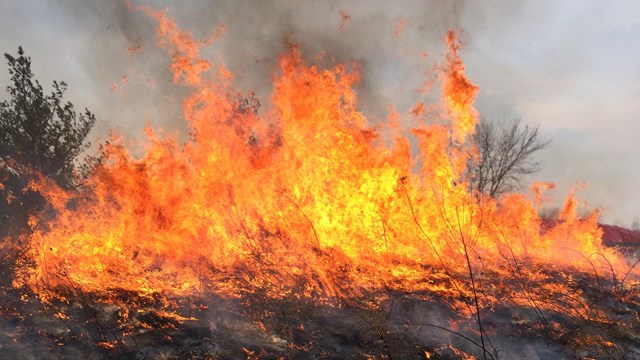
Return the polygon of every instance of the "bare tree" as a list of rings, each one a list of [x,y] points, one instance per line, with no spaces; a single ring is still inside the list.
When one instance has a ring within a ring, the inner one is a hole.
[[[520,118],[509,122],[489,121],[482,121],[477,126],[474,138],[478,151],[478,156],[469,163],[468,171],[469,184],[472,190],[494,197],[516,189],[520,186],[524,177],[540,171],[540,163],[534,159],[533,155],[548,146],[550,141],[541,137],[537,126],[522,125]]]

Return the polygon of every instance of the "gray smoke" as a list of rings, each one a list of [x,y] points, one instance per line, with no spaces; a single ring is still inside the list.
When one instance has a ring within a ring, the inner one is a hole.
[[[317,1],[309,2],[287,1],[197,1],[178,3],[174,1],[135,2],[130,6],[117,2],[95,2],[87,6],[84,1],[60,1],[55,4],[64,13],[66,8],[81,22],[81,26],[91,29],[99,42],[82,53],[85,71],[94,73],[95,84],[103,83],[96,74],[116,82],[129,70],[127,85],[135,83],[136,76],[151,79],[155,86],[141,91],[124,87],[128,103],[164,118],[152,117],[162,125],[181,128],[179,124],[172,124],[179,116],[179,110],[166,111],[169,104],[178,102],[183,93],[170,83],[167,68],[168,56],[154,46],[154,21],[138,11],[129,10],[141,5],[156,9],[166,9],[182,29],[191,31],[196,39],[207,39],[217,27],[224,25],[228,31],[209,52],[216,61],[215,49],[220,52],[223,63],[234,74],[235,84],[239,89],[252,90],[266,103],[271,91],[271,80],[276,74],[277,60],[289,43],[296,43],[313,64],[315,57],[322,53],[326,54],[320,64],[325,66],[356,61],[363,69],[363,78],[356,91],[364,94],[361,106],[376,117],[385,117],[388,104],[395,104],[402,110],[413,104],[418,97],[412,92],[421,87],[423,80],[422,74],[443,53],[443,39],[447,29],[458,27],[458,2],[420,1],[403,1],[390,8],[386,1],[367,1],[343,3],[338,1]],[[424,61],[418,55],[424,51],[429,53],[431,61]],[[138,49],[132,56],[126,54],[126,47]],[[399,25],[403,30],[396,34]],[[119,124],[128,129],[129,124]]]
[[[8,11],[4,12],[3,51],[13,53],[20,43],[33,58],[36,76],[46,81],[60,78],[70,83],[69,98],[78,105],[84,104],[97,114],[99,121],[93,136],[101,139],[108,130],[115,127],[126,134],[136,135],[148,117],[153,124],[164,128],[186,130],[181,117],[180,100],[189,91],[173,84],[168,69],[170,57],[155,45],[155,21],[137,9],[142,6],[158,10],[166,9],[182,29],[191,31],[196,39],[208,39],[216,28],[223,25],[228,29],[225,34],[214,46],[204,50],[215,61],[221,60],[234,75],[235,84],[238,89],[255,91],[264,104],[268,103],[272,79],[277,73],[277,59],[291,42],[297,44],[311,63],[329,66],[339,63],[357,62],[362,69],[362,79],[356,90],[361,94],[361,107],[374,118],[381,119],[387,115],[390,103],[404,111],[419,98],[415,92],[424,82],[423,73],[439,61],[444,50],[443,40],[447,29],[458,28],[459,3],[455,2],[409,0],[397,2],[391,7],[385,0],[344,2],[336,1],[188,1],[100,1],[60,0],[25,4],[10,2]],[[19,31],[21,27],[30,32],[47,34],[45,38]],[[427,62],[419,56],[423,52],[430,54]],[[325,54],[321,61],[314,60],[319,54]]]
[[[530,1],[508,3],[501,1],[469,1],[460,19],[463,28],[469,32],[469,42],[463,57],[468,66],[469,76],[482,88],[476,106],[484,117],[521,117],[525,123],[539,124],[544,135],[552,139],[553,143],[541,156],[544,169],[536,178],[557,183],[556,198],[560,201],[575,183],[586,183],[587,188],[577,194],[586,200],[590,208],[600,207],[604,209],[603,221],[627,226],[640,215],[640,194],[636,185],[640,176],[640,161],[636,137],[640,128],[636,119],[640,113],[640,82],[631,79],[640,79],[640,64],[636,60],[640,55],[640,2],[619,2],[614,5],[601,0],[579,1],[565,1],[561,3]]]

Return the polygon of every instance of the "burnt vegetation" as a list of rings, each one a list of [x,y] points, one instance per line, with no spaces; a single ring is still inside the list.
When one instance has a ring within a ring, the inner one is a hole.
[[[97,163],[78,161],[88,146],[86,139],[96,119],[91,112],[76,113],[72,104],[62,100],[67,84],[54,81],[52,93],[46,94],[30,70],[31,61],[20,48],[17,57],[6,55],[12,82],[7,91],[8,99],[0,103],[0,212],[3,238],[0,283],[0,352],[24,358],[151,359],[313,359],[512,359],[517,358],[640,359],[640,297],[637,285],[621,274],[593,266],[593,273],[551,266],[515,255],[511,246],[501,247],[501,264],[497,267],[486,266],[477,249],[477,231],[494,226],[480,214],[477,222],[463,228],[459,213],[442,212],[450,248],[462,253],[466,265],[455,271],[434,246],[439,264],[415,264],[424,272],[417,291],[400,290],[391,283],[380,289],[358,289],[354,284],[357,276],[369,276],[336,251],[321,247],[317,238],[311,239],[314,261],[332,263],[329,279],[311,281],[302,275],[293,275],[295,284],[284,292],[279,282],[284,277],[282,265],[272,258],[282,239],[290,235],[261,229],[258,235],[248,232],[238,214],[239,233],[250,250],[231,274],[204,262],[201,267],[202,280],[193,296],[166,297],[162,294],[123,291],[114,283],[107,293],[83,292],[63,269],[53,274],[68,286],[48,289],[55,297],[13,284],[15,265],[29,266],[25,243],[31,230],[29,219],[49,219],[56,216],[42,196],[28,190],[30,181],[50,181],[83,197],[82,174]],[[533,155],[549,143],[540,138],[537,127],[526,127],[517,121],[509,124],[481,123],[474,138],[480,151],[470,166],[469,185],[475,191],[496,198],[515,189],[523,177],[534,173],[540,165],[533,160]],[[400,183],[414,221],[406,227],[415,227],[428,243],[432,241],[414,209],[404,181]],[[259,103],[251,94],[238,100],[239,113],[257,115]],[[233,286],[237,291],[234,297],[219,296],[218,287]],[[314,230],[314,221],[300,210],[301,222]],[[248,138],[247,144],[254,147],[260,141],[251,134],[239,134]],[[586,254],[588,262],[599,257]],[[384,219],[382,236],[386,236]]]

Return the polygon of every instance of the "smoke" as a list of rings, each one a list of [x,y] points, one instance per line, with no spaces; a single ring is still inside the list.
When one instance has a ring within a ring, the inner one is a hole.
[[[213,45],[204,50],[213,62],[222,62],[234,75],[234,83],[238,89],[255,91],[264,105],[270,94],[272,78],[276,75],[278,58],[291,43],[297,44],[309,60],[322,66],[330,66],[338,63],[357,64],[363,74],[357,91],[363,95],[361,107],[376,118],[384,118],[391,103],[403,110],[411,106],[418,96],[413,93],[423,85],[423,73],[434,65],[444,50],[443,39],[447,29],[458,27],[458,2],[404,1],[391,8],[383,1],[349,2],[249,1],[239,2],[217,1],[198,1],[178,4],[172,1],[87,2],[77,1],[52,1],[49,10],[69,24],[62,29],[51,29],[63,37],[74,29],[82,34],[72,50],[74,60],[84,74],[80,89],[72,87],[72,91],[92,94],[94,98],[86,102],[102,121],[97,132],[102,133],[115,125],[128,133],[134,133],[148,117],[156,124],[166,128],[185,129],[180,117],[180,99],[187,91],[171,83],[167,68],[169,56],[155,47],[155,21],[138,10],[142,5],[153,9],[166,9],[180,27],[192,32],[197,39],[210,38],[213,31],[220,26],[227,28],[224,36]],[[423,58],[422,53],[429,53],[429,62]],[[42,57],[34,53],[35,62]],[[59,38],[61,43],[72,39]]]
[[[526,124],[539,124],[543,134],[552,140],[551,146],[541,154],[540,159],[544,167],[537,179],[556,182],[558,201],[575,183],[586,183],[587,188],[579,192],[579,196],[587,201],[590,208],[604,209],[603,221],[628,226],[640,211],[637,205],[640,201],[636,185],[640,172],[640,160],[636,154],[638,125],[634,119],[640,111],[640,105],[636,99],[640,93],[640,83],[628,80],[640,77],[640,67],[636,60],[640,54],[639,24],[640,4],[632,2],[618,3],[614,6],[602,1],[569,1],[557,4],[528,1],[506,6],[503,1],[469,2],[460,16],[460,20],[469,35],[464,59],[468,66],[469,77],[482,87],[476,104],[482,116],[490,118],[522,118]]]

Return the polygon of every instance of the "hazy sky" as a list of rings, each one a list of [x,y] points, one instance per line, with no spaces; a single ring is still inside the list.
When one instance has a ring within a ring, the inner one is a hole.
[[[552,145],[540,156],[545,168],[536,178],[557,183],[559,195],[565,193],[572,184],[585,182],[588,188],[579,193],[591,205],[605,208],[604,221],[627,225],[640,216],[640,155],[640,52],[640,1],[594,1],[590,0],[542,1],[477,0],[473,1],[304,1],[300,0],[238,1],[133,1],[157,9],[168,8],[181,27],[194,31],[196,36],[207,37],[223,22],[227,28],[224,38],[208,50],[214,58],[221,53],[225,63],[234,72],[238,87],[256,90],[259,96],[266,98],[277,55],[283,51],[285,40],[298,42],[310,59],[322,51],[337,61],[357,60],[364,66],[363,80],[357,90],[363,95],[362,108],[382,118],[388,103],[406,107],[416,99],[415,89],[421,86],[424,70],[442,60],[444,34],[449,27],[459,29],[466,44],[462,56],[471,79],[482,88],[476,105],[483,117],[507,119],[519,117],[529,124],[540,124],[543,134],[552,140]],[[185,90],[171,85],[167,71],[168,57],[154,46],[154,22],[139,12],[130,12],[124,2],[91,0],[5,0],[0,3],[0,52],[15,54],[21,44],[32,58],[35,75],[47,89],[54,78],[70,83],[67,99],[96,113],[99,121],[92,136],[101,138],[113,127],[135,135],[147,119],[161,127],[185,129],[180,119],[179,101]],[[0,86],[5,87],[9,80],[6,71],[0,71]],[[426,64],[419,54],[429,53]]]

